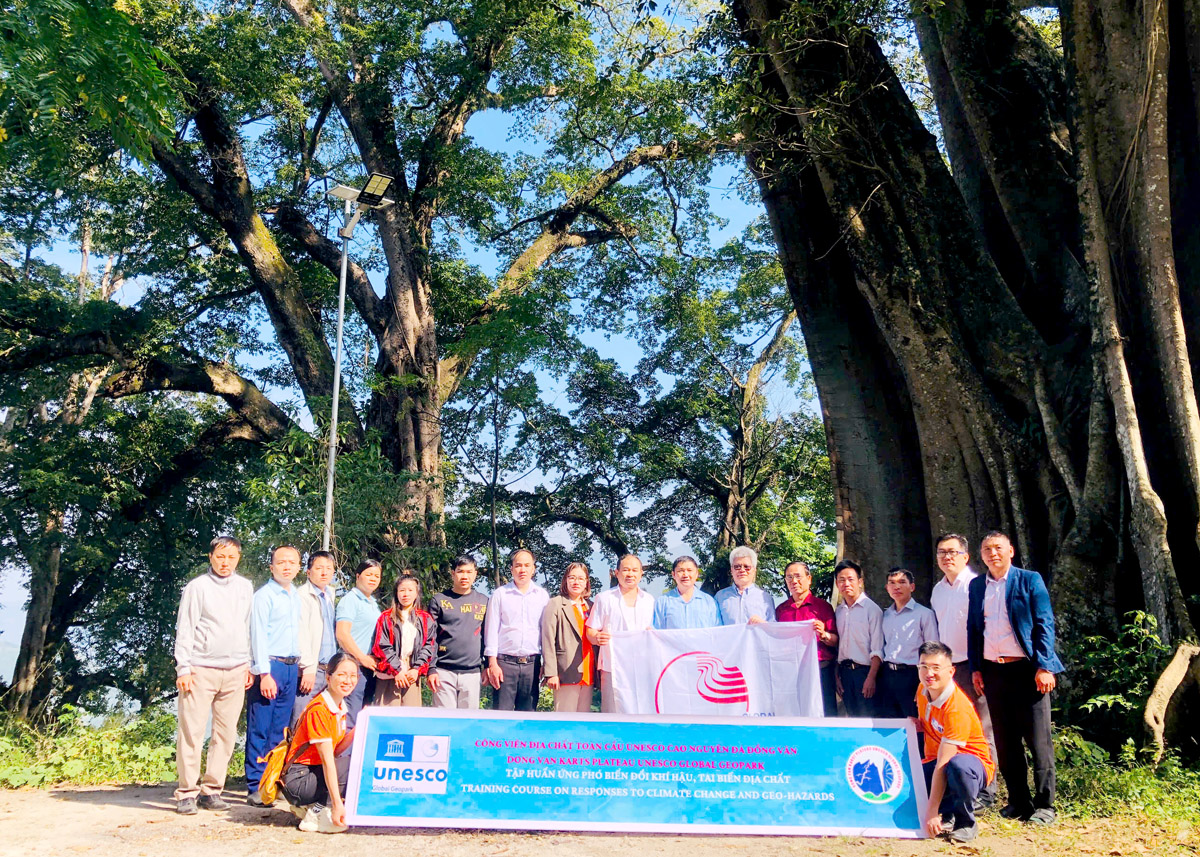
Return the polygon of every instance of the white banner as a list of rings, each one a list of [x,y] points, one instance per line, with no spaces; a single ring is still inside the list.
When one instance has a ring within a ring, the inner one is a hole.
[[[614,633],[611,645],[612,678],[618,712],[628,714],[823,717],[816,638],[811,622],[788,622],[683,630],[652,630]]]

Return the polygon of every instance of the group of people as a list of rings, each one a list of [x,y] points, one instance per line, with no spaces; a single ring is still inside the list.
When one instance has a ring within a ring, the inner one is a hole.
[[[293,727],[280,786],[305,831],[343,831],[350,736],[359,712],[365,704],[421,706],[423,681],[435,707],[479,709],[483,681],[493,688],[494,708],[532,712],[543,684],[553,690],[555,711],[589,712],[598,685],[602,712],[615,712],[610,644],[613,632],[810,620],[816,633],[824,713],[857,717],[914,717],[920,724],[931,799],[927,829],[966,842],[977,834],[976,810],[994,801],[996,760],[1010,798],[1001,815],[1044,824],[1054,821],[1054,762],[1050,736],[1049,694],[1062,667],[1055,653],[1053,613],[1041,575],[1012,566],[1013,546],[1003,533],[986,534],[979,553],[988,574],[979,577],[968,568],[969,544],[960,534],[946,534],[936,540],[936,561],[944,577],[934,586],[930,608],[914,601],[915,575],[899,567],[887,573],[888,608],[884,611],[865,594],[862,567],[848,559],[835,566],[838,608],[813,593],[810,567],[800,560],[784,568],[789,598],[780,604],[757,584],[757,554],[744,546],[729,554],[732,584],[711,596],[699,588],[700,564],[686,555],[673,562],[674,587],[656,599],[640,587],[643,565],[636,555],[620,557],[615,585],[592,598],[591,577],[584,563],[570,563],[553,598],[535,579],[536,557],[525,548],[511,554],[510,581],[486,596],[476,590],[477,565],[469,555],[454,560],[450,587],[424,600],[420,579],[406,572],[396,579],[386,611],[374,600],[383,572],[377,560],[366,560],[356,568],[354,586],[335,602],[335,557],[321,550],[307,556],[305,584],[293,586],[303,561],[299,549],[283,545],[271,551],[271,579],[257,591],[236,572],[242,545],[229,535],[212,540],[208,573],[188,582],[181,601],[175,650],[179,707],[177,811],[225,810],[222,792],[243,700],[247,706],[246,775],[249,804],[264,805],[258,793],[265,757]],[[205,773],[200,777],[201,746],[210,716],[212,729]],[[1024,743],[1033,754],[1035,791],[1028,790]]]

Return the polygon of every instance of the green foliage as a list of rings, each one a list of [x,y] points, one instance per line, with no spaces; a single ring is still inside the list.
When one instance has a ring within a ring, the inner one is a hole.
[[[5,713],[0,715],[0,786],[11,787],[52,785],[62,783],[89,785],[108,783],[157,783],[174,778],[176,718],[162,709],[154,709],[134,717],[112,717],[99,725],[92,724],[83,710],[70,706],[62,706],[57,719],[44,730],[38,730]]]
[[[824,433],[780,265],[761,221],[722,247],[689,257],[664,254],[638,271],[621,316],[644,355],[631,372],[569,330],[556,329],[543,350],[511,344],[482,358],[457,404],[447,409],[446,438],[459,459],[456,534],[464,546],[490,554],[489,534],[499,532],[501,544],[526,544],[537,550],[552,585],[569,559],[586,559],[598,551],[611,558],[629,549],[642,555],[649,575],[665,575],[672,558],[664,553],[669,532],[682,530],[688,547],[709,570],[710,586],[721,584],[729,569],[724,554],[735,544],[752,543],[762,552],[760,583],[782,593],[782,567],[795,558],[809,560],[819,578],[833,562],[834,514]],[[539,378],[522,368],[533,363],[568,381],[553,408],[539,398]],[[615,320],[596,306],[611,297],[612,289],[597,288],[592,310],[609,331]],[[605,586],[607,575],[597,570],[593,582]],[[562,545],[563,523],[569,540]]]
[[[1057,803],[1063,813],[1082,818],[1138,816],[1161,822],[1172,821],[1200,825],[1200,771],[1183,767],[1170,753],[1156,767],[1129,741],[1122,748],[1115,762],[1105,749],[1083,738],[1079,730],[1069,727],[1056,727],[1054,738],[1057,772]]]
[[[414,525],[406,511],[406,487],[415,475],[396,472],[382,455],[378,436],[371,434],[363,447],[339,450],[335,480],[334,553],[345,576],[365,557],[372,556],[381,559],[386,577],[379,594],[387,592],[387,580],[409,567],[424,575],[426,589],[444,583],[442,567],[450,558],[446,550],[435,548],[391,549]],[[270,548],[281,543],[293,544],[303,551],[320,549],[324,517],[328,448],[326,438],[296,428],[264,449],[263,468],[246,481],[247,498],[236,513],[245,544],[243,573],[265,581]],[[353,580],[343,579],[344,586],[353,586]]]
[[[1141,715],[1153,685],[1170,653],[1160,640],[1156,618],[1143,611],[1133,611],[1125,615],[1125,622],[1112,638],[1096,635],[1086,637],[1069,653],[1071,682],[1060,701],[1064,721],[1079,729],[1092,740],[1114,751],[1132,735],[1142,734]]]
[[[53,168],[62,168],[70,159],[72,134],[63,134],[63,129],[80,120],[88,130],[111,136],[116,146],[148,159],[152,140],[169,138],[173,128],[168,110],[173,99],[165,70],[171,62],[163,52],[147,42],[129,16],[130,5],[102,0],[17,0],[0,10],[0,146],[28,145]]]

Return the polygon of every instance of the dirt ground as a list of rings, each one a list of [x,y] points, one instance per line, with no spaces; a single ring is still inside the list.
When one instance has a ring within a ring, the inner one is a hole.
[[[246,807],[243,795],[227,795],[233,806],[228,813],[203,812],[190,818],[175,815],[171,789],[167,785],[0,791],[0,855],[18,857],[73,857],[84,854],[100,857],[293,857],[379,857],[390,852],[435,857],[571,857],[582,854],[603,857],[713,857],[824,855],[835,857],[922,857],[941,854],[980,855],[987,857],[1069,857],[1076,855],[1200,855],[1200,830],[1165,829],[1129,818],[1082,822],[1066,820],[1048,830],[1034,830],[991,814],[983,816],[981,837],[968,847],[945,842],[847,838],[755,837],[542,833],[358,828],[337,836],[300,833],[290,813]],[[404,842],[388,843],[386,837],[404,837]]]

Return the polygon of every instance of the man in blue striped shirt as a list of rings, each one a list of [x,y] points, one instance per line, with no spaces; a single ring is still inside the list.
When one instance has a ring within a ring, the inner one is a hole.
[[[692,556],[681,556],[674,561],[672,575],[677,587],[656,598],[653,617],[653,627],[657,629],[686,629],[716,627],[722,624],[720,612],[714,598],[696,587],[700,575],[697,561]]]
[[[298,594],[292,585],[301,565],[300,552],[292,546],[279,546],[272,551],[270,567],[272,578],[255,593],[251,614],[251,670],[255,678],[248,695],[245,767],[248,794],[247,803],[253,806],[263,806],[257,790],[264,766],[263,759],[282,738],[289,721],[298,686],[299,636],[301,606]]]

